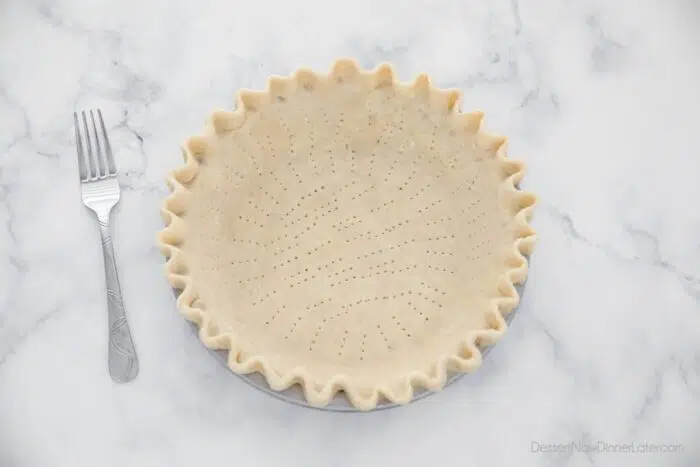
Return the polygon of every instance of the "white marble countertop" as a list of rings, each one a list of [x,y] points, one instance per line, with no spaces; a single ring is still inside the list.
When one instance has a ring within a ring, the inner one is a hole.
[[[694,137],[700,117],[700,6],[696,1],[514,0],[429,2],[365,0],[345,3],[322,1],[153,1],[7,0],[0,3],[0,399],[0,467],[261,465],[342,466],[434,465],[439,466],[645,466],[692,467],[700,464],[700,387],[700,208],[700,159]],[[262,88],[268,74],[288,74],[301,65],[324,70],[340,56],[356,57],[366,67],[390,60],[405,81],[426,70],[438,85],[460,87],[465,93],[464,108],[486,111],[486,129],[510,136],[510,154],[529,163],[525,185],[542,197],[534,223],[541,237],[533,261],[528,293],[505,339],[489,355],[481,370],[434,396],[404,408],[368,414],[323,413],[286,404],[249,388],[212,359],[174,308],[174,300],[161,272],[162,257],[154,245],[154,233],[162,227],[158,208],[165,193],[164,175],[180,161],[179,147],[185,137],[202,129],[204,118],[212,108],[230,106],[239,87]],[[125,301],[142,365],[137,381],[115,386],[107,374],[105,292],[97,224],[80,202],[70,113],[89,106],[101,106],[108,121],[124,190],[114,221],[114,236]],[[611,445],[632,443],[639,449],[676,452],[613,453]],[[549,446],[574,442],[588,452]]]

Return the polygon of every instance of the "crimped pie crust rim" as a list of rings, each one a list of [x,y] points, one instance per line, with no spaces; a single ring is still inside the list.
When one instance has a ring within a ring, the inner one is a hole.
[[[416,386],[435,391],[444,387],[449,372],[472,372],[482,365],[482,354],[480,347],[494,344],[501,339],[508,327],[503,317],[517,306],[520,298],[514,284],[524,282],[528,272],[528,258],[535,246],[536,235],[529,223],[538,199],[534,194],[522,191],[517,187],[525,173],[525,163],[507,158],[507,139],[481,131],[482,112],[463,113],[458,109],[462,94],[456,90],[442,90],[431,85],[427,75],[421,73],[411,84],[397,81],[392,65],[385,63],[370,71],[361,70],[354,60],[342,59],[335,62],[327,76],[307,69],[298,69],[292,77],[269,77],[267,91],[239,90],[235,112],[215,110],[209,119],[205,135],[191,137],[186,140],[183,150],[184,165],[170,172],[166,180],[171,193],[164,201],[161,210],[166,227],[157,234],[157,245],[166,258],[165,275],[171,286],[180,291],[176,302],[184,317],[199,327],[199,337],[208,348],[228,351],[228,365],[235,373],[244,374],[260,372],[272,390],[281,391],[297,383],[301,385],[305,397],[311,405],[326,406],[337,392],[343,391],[352,405],[361,410],[373,410],[381,396],[393,403],[404,404],[411,400]],[[504,270],[499,279],[500,296],[491,299],[489,310],[484,310],[491,323],[490,329],[474,330],[466,333],[462,339],[460,354],[439,356],[430,374],[416,371],[405,375],[410,391],[399,396],[386,387],[374,387],[369,393],[361,391],[346,375],[340,374],[321,385],[314,381],[303,367],[296,367],[284,372],[272,366],[265,356],[255,355],[243,358],[234,334],[219,332],[209,313],[198,301],[194,282],[188,274],[179,247],[184,220],[181,216],[184,212],[182,205],[187,186],[198,174],[200,163],[206,156],[208,138],[217,138],[235,131],[244,123],[248,113],[263,105],[266,99],[278,98],[301,87],[307,88],[322,80],[333,79],[341,80],[348,74],[359,73],[370,78],[376,87],[392,86],[437,96],[447,111],[458,115],[467,129],[476,135],[478,143],[493,150],[505,176],[499,189],[508,194],[516,206],[513,218],[517,234],[510,257],[510,268]]]

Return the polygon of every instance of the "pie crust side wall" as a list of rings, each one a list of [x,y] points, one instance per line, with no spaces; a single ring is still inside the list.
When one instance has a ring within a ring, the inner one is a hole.
[[[517,188],[525,173],[525,163],[507,158],[507,138],[486,133],[481,130],[482,112],[462,113],[459,109],[461,94],[456,90],[440,90],[431,85],[426,75],[420,74],[410,86],[435,95],[436,101],[444,103],[446,111],[456,113],[464,122],[465,126],[476,134],[478,144],[493,149],[502,168],[503,177],[500,192],[505,203],[512,207],[515,237],[508,267],[499,279],[499,296],[492,299],[490,309],[486,311],[491,328],[471,332],[464,336],[459,354],[440,357],[432,374],[417,372],[406,375],[412,389],[408,394],[397,395],[384,388],[375,388],[371,391],[363,390],[342,374],[323,385],[317,385],[303,369],[293,369],[285,373],[271,366],[264,356],[242,356],[234,334],[220,333],[207,312],[198,301],[194,283],[187,273],[187,268],[179,247],[183,240],[184,221],[181,217],[185,210],[188,184],[197,176],[200,163],[206,156],[208,140],[234,131],[242,125],[250,108],[254,109],[266,98],[283,94],[293,88],[328,77],[306,69],[300,69],[290,78],[270,77],[266,92],[239,90],[236,110],[232,112],[220,110],[212,112],[204,135],[188,138],[183,147],[184,165],[172,171],[165,180],[171,192],[164,202],[161,211],[166,227],[157,234],[157,244],[166,258],[165,274],[171,286],[181,292],[177,300],[178,307],[186,319],[198,325],[200,339],[208,348],[228,350],[228,365],[235,372],[242,374],[260,372],[273,390],[281,391],[297,383],[301,385],[308,403],[319,406],[327,405],[338,391],[344,391],[351,403],[360,410],[372,410],[382,396],[393,403],[407,403],[412,399],[413,388],[422,387],[431,390],[439,390],[444,386],[449,372],[470,372],[481,366],[482,358],[481,347],[495,344],[508,328],[503,316],[517,307],[520,298],[514,284],[524,282],[528,272],[528,256],[532,253],[536,240],[535,230],[529,225],[537,199],[534,194],[522,191]],[[332,66],[330,77],[339,76],[345,73],[362,73],[370,77],[377,86],[401,86],[390,64],[383,64],[371,71],[361,71],[354,60],[340,59]]]

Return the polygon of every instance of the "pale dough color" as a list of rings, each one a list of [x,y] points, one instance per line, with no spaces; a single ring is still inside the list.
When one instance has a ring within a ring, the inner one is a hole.
[[[179,219],[168,227],[177,240],[161,238],[168,256],[177,248],[176,267],[169,268],[176,286],[188,281],[192,290],[183,307],[196,309],[194,322],[207,315],[207,337],[213,347],[235,347],[231,366],[242,372],[261,371],[278,390],[295,382],[302,383],[311,402],[325,404],[327,394],[344,388],[356,406],[366,409],[376,405],[378,392],[397,403],[409,401],[415,384],[438,389],[444,382],[446,370],[467,371],[479,365],[481,355],[473,343],[481,329],[484,343],[493,343],[505,328],[500,311],[509,312],[518,302],[511,283],[524,279],[528,267],[522,254],[531,250],[535,235],[526,222],[535,197],[514,189],[523,165],[504,159],[503,140],[478,132],[480,115],[456,113],[457,93],[434,90],[423,76],[411,86],[394,83],[390,68],[384,67],[373,73],[360,72],[352,62],[340,61],[328,77],[302,71],[293,79],[273,79],[269,93],[242,93],[239,113],[215,113],[210,133],[188,144],[190,171],[183,169],[174,178],[176,202],[166,203],[166,212]]]

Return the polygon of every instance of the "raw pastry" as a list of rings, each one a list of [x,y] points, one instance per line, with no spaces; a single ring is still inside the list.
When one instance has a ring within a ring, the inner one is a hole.
[[[513,310],[520,299],[513,285],[525,279],[536,235],[528,223],[537,198],[516,188],[523,175],[524,164],[506,158],[506,139],[481,132],[482,113],[460,113],[458,91],[435,89],[424,74],[410,84],[398,83],[389,64],[367,73],[350,60],[339,60],[328,76],[301,69],[291,78],[271,77],[267,92],[239,91],[237,111],[214,111],[204,135],[189,138],[184,149],[185,164],[167,178],[171,191],[162,210],[167,225],[157,239],[167,259],[167,277],[174,288],[182,290],[177,303],[186,318],[200,325],[200,338],[209,348],[229,349],[228,365],[237,373],[261,372],[275,391],[299,383],[309,403],[323,406],[341,389],[357,409],[373,409],[381,397],[397,403],[409,402],[416,387],[438,390],[444,385],[448,372],[469,372],[481,364],[480,346],[495,344],[507,328],[502,315]]]

